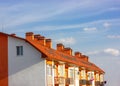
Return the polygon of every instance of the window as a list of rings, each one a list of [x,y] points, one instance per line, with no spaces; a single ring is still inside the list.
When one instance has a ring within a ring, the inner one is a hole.
[[[51,65],[47,65],[47,74],[51,76],[52,74],[52,66]]]
[[[64,77],[65,75],[65,65],[58,65],[58,72],[60,77]]]
[[[70,78],[74,78],[74,69],[69,69],[69,76]]]
[[[23,54],[23,46],[16,46],[16,49],[17,53],[16,51],[17,55],[18,56],[22,56]]]
[[[81,79],[86,79],[86,71],[85,70],[81,70]]]

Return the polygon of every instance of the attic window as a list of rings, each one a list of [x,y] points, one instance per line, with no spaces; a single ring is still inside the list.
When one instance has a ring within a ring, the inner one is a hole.
[[[22,56],[23,54],[23,46],[16,46],[16,50],[17,56]]]

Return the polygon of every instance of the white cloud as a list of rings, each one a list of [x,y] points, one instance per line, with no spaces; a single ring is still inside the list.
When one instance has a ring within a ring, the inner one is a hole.
[[[76,40],[72,37],[67,37],[69,38],[62,38],[54,41],[58,43],[62,43],[66,45],[75,44]]]
[[[26,23],[36,22],[48,20],[53,19],[58,15],[58,16],[65,13],[73,11],[76,9],[78,9],[78,7],[85,7],[86,3],[88,5],[89,3],[88,2],[83,0],[84,1],[75,0],[77,1],[64,1],[63,3],[59,3],[59,1],[57,2],[58,1],[54,1],[52,4],[51,2],[49,3],[43,2],[39,3],[33,2],[35,3],[26,2],[17,4],[16,2],[16,4],[12,4],[8,6],[6,5],[1,5],[0,7],[1,15],[0,13],[0,18],[4,18],[6,25],[7,23],[6,27],[13,27],[19,25],[28,24]],[[47,5],[51,7],[46,7]]]
[[[41,3],[35,2],[24,2],[24,3],[22,2],[8,5],[7,4],[5,5],[1,5],[0,8],[0,13],[1,11],[0,17],[2,20],[2,17],[5,22],[7,28],[8,26],[8,28],[20,25],[22,25],[34,22],[45,21],[53,19],[55,19],[57,15],[58,16],[60,17],[57,17],[57,19],[61,18],[59,15],[68,13],[69,14],[75,13],[75,11],[77,12],[81,12],[82,15],[78,16],[82,18],[85,17],[85,13],[86,15],[90,16],[90,12],[89,15],[88,15],[87,11],[89,9],[87,8],[92,8],[90,9],[89,10],[93,11],[91,12],[93,17],[94,12],[95,13],[98,12],[97,16],[98,14],[102,13],[98,11],[104,10],[101,6],[102,5],[107,3],[103,1],[96,2],[93,0],[88,1],[90,0],[85,1],[87,0],[67,0],[60,3],[60,1],[55,1],[51,3],[52,2],[45,3],[47,2],[39,2]],[[109,9],[107,8],[106,8],[105,12]],[[69,17],[70,18],[74,17],[73,16],[73,15]],[[100,10],[96,10],[98,9],[100,8]],[[63,17],[65,18],[68,16]],[[113,10],[116,8],[112,9]],[[103,14],[104,11],[102,12]],[[94,6],[93,4],[94,2]],[[48,6],[50,7],[47,7]]]
[[[119,56],[120,55],[120,51],[117,49],[109,48],[107,48],[103,50],[99,50],[87,52],[84,54],[91,55],[99,55],[104,54],[102,55],[107,54],[115,56]]]
[[[114,56],[119,56],[120,55],[120,51],[116,49],[110,48],[108,48],[104,50],[105,53],[110,54]]]
[[[102,25],[106,28],[109,28],[111,24],[107,22],[106,22]]]
[[[111,39],[120,39],[120,35],[108,35],[107,37]]]
[[[84,31],[97,31],[97,28],[95,27],[91,27],[93,28],[83,28]]]
[[[104,22],[109,22],[113,24],[111,25],[120,25],[119,21],[120,23],[120,19],[108,19],[106,20],[101,20],[95,21],[84,23],[78,24],[74,24],[60,25],[44,25],[46,26],[43,25],[33,26],[31,30],[34,31],[43,31],[54,30],[69,29],[79,29],[77,28],[82,29],[84,30],[80,32],[99,32],[97,31],[101,32],[99,31],[104,31],[104,27],[103,29],[96,29],[98,28],[94,27],[95,25],[98,26],[103,25]],[[108,36],[108,38],[115,38],[113,36],[111,37],[112,36]],[[23,30],[27,29],[31,29],[30,28],[26,28],[24,29],[23,27]],[[85,27],[93,27],[91,28],[83,28]],[[17,31],[18,33],[18,29],[16,29]],[[17,21],[16,24],[18,23],[19,24]],[[119,38],[119,36],[116,37]],[[30,20],[29,18],[28,20]],[[10,22],[9,24],[11,24]]]

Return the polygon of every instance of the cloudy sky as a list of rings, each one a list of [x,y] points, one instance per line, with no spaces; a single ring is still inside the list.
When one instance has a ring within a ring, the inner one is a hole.
[[[0,31],[8,33],[15,33],[19,36],[24,37],[24,33],[30,31],[31,31],[38,34],[38,33],[52,39],[53,41],[53,46],[55,49],[55,44],[60,42],[64,44],[66,47],[70,47],[75,51],[79,51],[86,55],[90,56],[90,60],[102,68],[106,72],[105,76],[105,80],[107,80],[107,85],[105,86],[119,86],[120,78],[120,0],[67,0],[0,0]]]

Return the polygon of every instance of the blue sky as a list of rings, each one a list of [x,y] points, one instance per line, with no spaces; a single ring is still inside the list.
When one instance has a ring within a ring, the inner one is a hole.
[[[120,0],[98,0],[100,1],[92,0],[0,0],[0,31],[8,33],[15,33],[19,36],[24,37],[24,33],[27,32],[31,31],[38,34],[39,33],[49,38],[52,38],[53,42],[53,46],[55,49],[55,44],[59,42],[62,42],[66,47],[70,47],[75,51],[79,51],[86,55],[90,56],[90,61],[94,62],[95,63],[103,69],[105,70],[106,74],[105,73],[105,78],[108,82],[106,86],[119,86],[120,78],[120,25]]]

